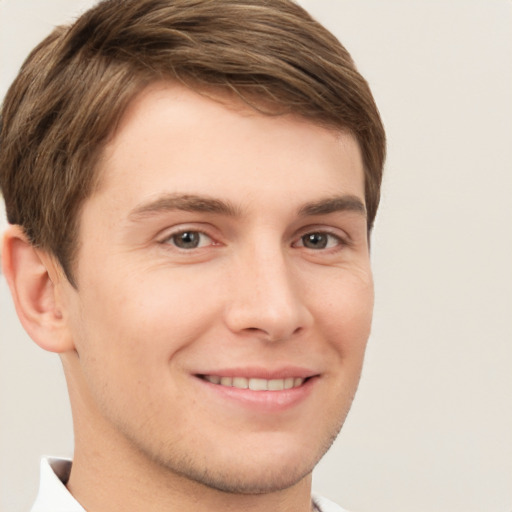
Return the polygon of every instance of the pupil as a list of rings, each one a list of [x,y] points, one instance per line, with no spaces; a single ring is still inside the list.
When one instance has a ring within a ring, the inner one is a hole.
[[[192,232],[183,232],[176,237],[176,245],[181,248],[197,248],[199,241],[199,237],[198,233]]]
[[[315,249],[324,248],[327,246],[327,237],[325,234],[317,233],[313,233],[304,236],[303,239],[304,246]]]

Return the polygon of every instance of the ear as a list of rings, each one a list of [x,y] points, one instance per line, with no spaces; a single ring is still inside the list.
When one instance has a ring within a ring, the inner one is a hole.
[[[65,284],[69,285],[59,265],[54,258],[44,251],[36,248],[29,242],[21,227],[16,225],[10,225],[4,235],[2,252],[2,268],[12,295],[17,313],[22,324],[29,335],[39,346],[48,351],[61,353],[74,349],[71,333],[66,321],[65,307],[62,290],[58,290]]]

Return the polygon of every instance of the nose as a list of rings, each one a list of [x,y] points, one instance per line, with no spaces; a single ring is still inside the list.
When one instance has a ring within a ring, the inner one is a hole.
[[[282,250],[266,251],[254,251],[247,257],[233,266],[231,297],[228,303],[225,318],[229,329],[238,334],[249,334],[267,341],[284,341],[305,330],[312,324],[313,317],[305,302],[305,295],[306,291],[297,272]]]

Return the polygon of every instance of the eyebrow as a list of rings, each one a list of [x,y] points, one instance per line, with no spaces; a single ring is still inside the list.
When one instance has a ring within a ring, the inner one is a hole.
[[[229,202],[215,198],[208,197],[189,194],[166,194],[154,200],[136,207],[129,213],[128,218],[133,221],[141,220],[163,212],[178,210],[184,211],[212,213],[230,216],[237,216],[239,213],[237,208]]]
[[[361,214],[365,216],[367,215],[366,207],[363,202],[358,196],[352,195],[344,195],[340,196],[336,196],[305,204],[299,210],[299,216],[310,216],[325,215],[337,212],[349,211]]]
[[[191,194],[166,194],[136,207],[128,214],[128,219],[132,221],[140,221],[163,212],[179,210],[183,211],[211,213],[233,217],[242,215],[241,210],[228,201],[210,197]],[[349,211],[359,213],[366,216],[366,209],[364,203],[359,197],[352,195],[344,195],[327,198],[305,204],[297,210],[300,217],[325,215],[337,212]]]

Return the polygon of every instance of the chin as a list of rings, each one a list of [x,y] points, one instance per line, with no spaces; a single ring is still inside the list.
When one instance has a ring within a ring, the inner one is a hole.
[[[171,461],[161,461],[168,470],[189,480],[213,489],[226,493],[251,495],[264,494],[281,491],[293,487],[311,474],[314,468],[329,448],[336,437],[339,429],[321,442],[311,439],[307,442],[295,443],[278,442],[280,438],[267,439],[250,448],[236,445],[236,441],[228,448],[222,451],[218,449],[212,449],[208,458],[200,461],[189,458],[182,458],[181,462],[175,458]]]
[[[182,473],[183,476],[202,485],[224,493],[251,495],[266,494],[281,491],[292,487],[297,484],[310,474],[316,464],[314,463],[306,464],[302,463],[299,468],[297,464],[291,466],[285,465],[274,459],[272,466],[249,467],[228,469],[214,468],[204,468],[198,471],[190,470]]]

